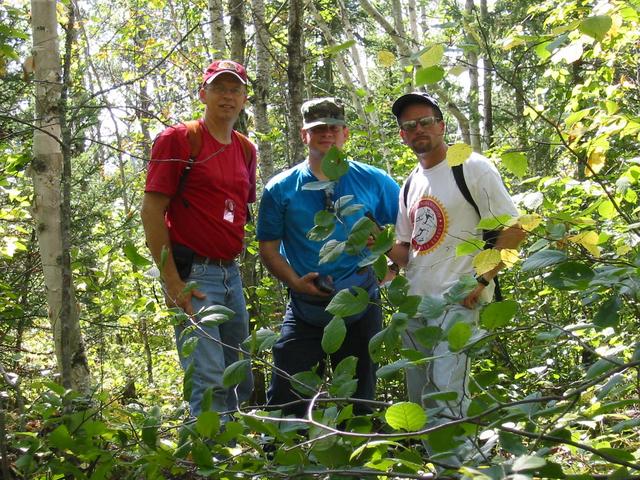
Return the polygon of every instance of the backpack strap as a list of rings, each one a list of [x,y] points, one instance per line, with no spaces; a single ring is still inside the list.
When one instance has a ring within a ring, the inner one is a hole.
[[[408,195],[413,175],[417,172],[419,166],[416,166],[411,172],[407,178],[404,185],[402,193],[403,193],[403,198],[405,209],[408,208]]]
[[[465,180],[463,168],[463,164],[452,166],[452,170],[457,186],[467,202],[473,207],[479,217],[481,217],[478,207],[470,192]],[[483,230],[483,239],[485,242],[485,248],[494,248],[500,230]],[[499,282],[497,275],[494,279],[495,290],[494,288],[494,297],[496,301],[502,301],[503,299]]]
[[[188,162],[183,171],[180,178],[176,193],[176,195],[181,195],[186,185],[187,178],[192,169],[196,159],[202,148],[202,134],[199,120],[190,120],[192,121],[183,122],[187,129],[187,137],[190,148],[190,154]],[[183,196],[182,200],[185,207],[190,207],[188,202]]]

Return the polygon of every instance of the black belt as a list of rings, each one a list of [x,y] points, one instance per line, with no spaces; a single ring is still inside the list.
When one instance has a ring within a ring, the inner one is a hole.
[[[223,267],[227,267],[231,266],[235,263],[235,259],[219,259],[201,256],[202,255],[195,254],[193,258],[193,263],[200,264],[211,265],[215,265]]]

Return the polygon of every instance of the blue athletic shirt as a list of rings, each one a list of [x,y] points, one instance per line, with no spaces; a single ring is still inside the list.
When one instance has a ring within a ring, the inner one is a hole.
[[[347,174],[340,178],[335,186],[333,196],[334,201],[345,195],[354,195],[354,199],[346,205],[361,204],[365,206],[354,214],[344,217],[344,224],[337,223],[334,233],[324,241],[313,241],[308,239],[306,235],[314,226],[314,217],[317,212],[325,208],[325,191],[302,190],[304,184],[318,180],[311,171],[306,161],[273,177],[266,186],[261,199],[257,227],[257,238],[261,241],[281,240],[281,253],[299,276],[317,271],[321,274],[331,275],[336,282],[354,273],[363,257],[350,255],[344,253],[335,261],[319,265],[319,253],[323,245],[331,239],[342,241],[346,240],[354,224],[369,211],[380,225],[395,224],[398,209],[399,195],[399,187],[390,176],[378,168],[350,160]]]

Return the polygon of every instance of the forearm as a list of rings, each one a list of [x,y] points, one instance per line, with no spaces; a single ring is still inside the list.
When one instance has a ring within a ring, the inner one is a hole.
[[[296,273],[286,259],[279,253],[280,241],[259,241],[259,250],[261,259],[271,274],[291,288],[295,289],[300,280],[300,276]]]
[[[389,258],[400,267],[406,267],[408,263],[409,257],[409,244],[406,242],[397,242],[387,254],[388,258]]]
[[[162,204],[151,201],[145,196],[141,212],[141,216],[147,245],[153,258],[161,273],[161,279],[167,283],[173,283],[180,280],[172,255],[170,239],[168,229],[165,223],[164,216],[165,209]],[[167,252],[166,259],[162,266],[162,252],[165,248]]]

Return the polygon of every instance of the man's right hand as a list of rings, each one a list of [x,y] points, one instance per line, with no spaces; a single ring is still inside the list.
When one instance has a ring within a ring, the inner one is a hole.
[[[173,282],[165,284],[165,300],[168,307],[179,307],[188,315],[193,315],[193,308],[191,300],[192,297],[203,299],[207,296],[202,292],[194,288],[192,289],[187,289],[187,284],[181,280],[178,280]]]
[[[295,284],[291,284],[290,287],[294,292],[307,294],[317,296],[321,296],[325,297],[331,294],[322,291],[315,286],[314,281],[320,274],[317,272],[310,272],[303,276],[298,278]]]

